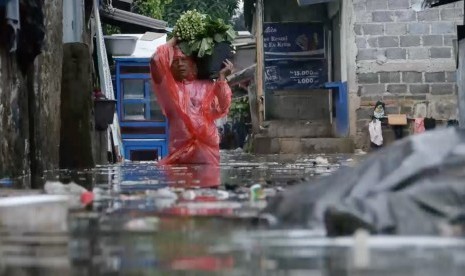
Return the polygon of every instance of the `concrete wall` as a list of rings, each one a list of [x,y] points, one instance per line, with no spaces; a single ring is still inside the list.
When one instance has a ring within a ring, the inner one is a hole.
[[[62,121],[60,151],[60,168],[73,169],[91,168],[96,164],[108,164],[108,138],[107,131],[95,131],[94,108],[92,98],[93,78],[96,74],[95,65],[92,57],[94,49],[93,40],[95,33],[95,21],[91,16],[92,0],[83,1],[64,0],[64,15],[72,18],[64,18],[63,40],[64,44],[62,88],[61,99]]]
[[[456,82],[456,60],[454,42],[456,38],[456,25],[463,22],[463,3],[459,2],[432,9],[419,10],[421,0],[352,0],[352,6],[344,21],[352,28],[352,33],[348,35],[349,46],[356,48],[355,65],[355,79],[348,85],[352,93],[351,110],[352,125],[355,129],[352,133],[356,138],[356,142],[359,147],[364,147],[369,143],[367,127],[374,103],[378,100],[383,100],[387,105],[387,112],[392,113],[405,113],[412,117],[420,117],[431,116],[437,119],[455,119],[457,115],[456,100],[457,87]]]
[[[82,16],[77,21],[85,23],[81,29],[74,30],[74,25],[66,30],[73,32],[73,39],[82,42],[84,50],[79,59],[66,58],[68,66],[86,74],[76,73],[70,76],[69,70],[65,70],[69,79],[80,83],[65,91],[65,96],[78,96],[70,106],[63,109],[61,105],[63,61],[63,40],[68,41],[70,36],[63,36],[63,22],[72,22],[63,18],[63,0],[45,0],[43,5],[45,34],[42,46],[42,53],[29,63],[28,69],[24,72],[17,57],[19,54],[9,52],[5,45],[0,44],[0,178],[31,174],[33,185],[42,184],[38,180],[44,170],[51,170],[59,167],[60,157],[61,118],[74,118],[71,122],[63,125],[63,130],[70,132],[77,131],[79,135],[68,135],[63,143],[65,147],[69,145],[81,146],[80,151],[74,155],[81,163],[73,167],[91,167],[94,163],[101,164],[107,163],[107,132],[94,131],[92,95],[92,77],[93,69],[91,55],[93,48],[92,42],[93,30],[90,21],[90,9],[92,2],[88,0],[75,3],[81,10],[74,9],[70,14],[74,16]],[[20,45],[28,45],[30,38],[26,34]],[[72,123],[83,122],[80,126],[71,128]],[[84,1],[87,5],[85,10],[83,5]],[[65,152],[64,156],[73,155]],[[68,5],[74,1],[67,1]],[[77,77],[82,76],[83,80]],[[69,65],[71,61],[73,66]]]
[[[91,136],[93,129],[91,114],[93,104],[91,99],[92,87],[91,56],[88,45],[81,43],[65,43],[64,47],[62,79],[61,104],[62,117],[61,128],[60,159],[60,167],[66,169],[84,169],[94,167],[94,162],[92,148],[92,140]]]
[[[35,63],[34,78],[34,103],[33,112],[34,116],[35,158],[37,161],[36,173],[57,168],[59,161],[60,128],[61,124],[60,115],[61,87],[61,78],[63,50],[62,39],[62,1],[54,0],[46,0],[44,6],[46,33],[42,54],[38,56]]]
[[[274,120],[307,120],[311,119],[314,120],[329,121],[330,117],[329,98],[329,94],[327,90],[316,90],[304,91],[296,90],[294,91],[277,91],[269,92],[266,103],[267,113],[268,117]]]
[[[31,172],[35,172],[40,169],[50,169],[58,167],[59,134],[60,120],[61,68],[62,52],[62,0],[45,0],[43,7],[45,19],[45,37],[42,52],[35,60],[33,64],[26,73],[20,73],[15,53],[9,53],[4,44],[0,46],[0,177],[12,176],[24,174]]]
[[[236,71],[238,72],[247,68],[255,64],[256,62],[256,49],[255,45],[251,46],[243,46],[237,47],[236,54],[233,61],[235,68]]]
[[[14,55],[11,55],[4,47],[0,47],[0,177],[10,175],[20,174],[29,172],[29,160],[28,156],[29,152],[28,100],[26,84],[26,78],[19,71]]]

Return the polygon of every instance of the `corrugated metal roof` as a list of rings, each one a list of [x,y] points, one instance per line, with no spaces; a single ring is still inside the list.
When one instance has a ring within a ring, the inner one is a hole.
[[[160,20],[155,19],[145,16],[133,13],[119,9],[111,7],[101,7],[100,12],[103,19],[107,19],[126,23],[141,26],[146,28],[155,30],[160,31],[165,31],[167,26],[167,22]]]

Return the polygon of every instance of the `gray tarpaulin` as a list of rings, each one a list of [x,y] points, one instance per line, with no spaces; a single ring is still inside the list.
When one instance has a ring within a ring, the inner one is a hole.
[[[367,158],[356,168],[345,168],[332,175],[312,183],[306,183],[285,192],[271,202],[264,212],[280,226],[315,227],[326,226],[329,235],[341,235],[350,234],[358,228],[362,227],[381,234],[418,235],[437,235],[446,227],[464,225],[465,221],[465,130],[450,128],[425,133],[421,135],[412,136],[378,152]]]
[[[448,4],[460,1],[462,0],[424,0],[423,2],[423,6],[428,7],[434,7]]]

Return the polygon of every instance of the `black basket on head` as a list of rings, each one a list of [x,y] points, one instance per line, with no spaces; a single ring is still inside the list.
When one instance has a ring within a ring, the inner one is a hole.
[[[198,79],[214,79],[218,78],[218,73],[224,68],[224,64],[223,64],[226,59],[232,60],[234,56],[232,46],[230,42],[226,42],[215,43],[212,55],[206,55],[201,58],[196,58],[196,62],[198,71]]]
[[[97,99],[95,100],[94,101],[94,109],[95,125],[95,129],[99,131],[103,131],[107,129],[109,124],[113,124],[114,115],[116,107],[116,101],[114,100],[102,99]]]

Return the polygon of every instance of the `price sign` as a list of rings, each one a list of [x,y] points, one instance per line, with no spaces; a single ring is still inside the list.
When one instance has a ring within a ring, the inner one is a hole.
[[[328,80],[325,60],[313,60],[309,59],[289,60],[267,60],[265,63],[265,88],[270,91],[275,90],[305,90],[321,88]]]

